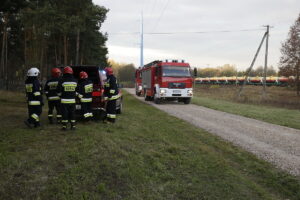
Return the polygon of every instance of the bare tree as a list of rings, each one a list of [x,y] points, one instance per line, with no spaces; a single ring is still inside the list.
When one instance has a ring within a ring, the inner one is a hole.
[[[279,74],[283,74],[292,76],[296,76],[297,94],[298,96],[300,91],[299,82],[299,78],[300,58],[300,13],[299,15],[293,26],[291,26],[287,39],[282,45],[281,51],[282,55],[280,59],[280,61]],[[288,72],[292,74],[290,74],[286,73]]]

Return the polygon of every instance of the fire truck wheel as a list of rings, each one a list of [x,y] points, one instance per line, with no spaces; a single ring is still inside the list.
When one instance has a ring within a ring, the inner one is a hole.
[[[151,97],[147,96],[145,96],[145,101],[151,101]]]
[[[141,92],[136,91],[136,95],[139,96],[141,95]]]
[[[150,101],[151,99],[151,97],[146,95],[146,91],[144,94],[144,97],[145,101]]]
[[[160,104],[161,103],[161,99],[159,98],[154,97],[154,103],[156,104]]]
[[[184,104],[190,104],[191,100],[191,98],[186,98],[183,100]]]

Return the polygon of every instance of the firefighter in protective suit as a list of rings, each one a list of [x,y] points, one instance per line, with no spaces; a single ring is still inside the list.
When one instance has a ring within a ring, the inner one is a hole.
[[[30,128],[35,127],[35,128],[40,126],[40,116],[42,112],[43,101],[42,94],[42,88],[40,83],[38,79],[39,71],[37,68],[32,68],[28,70],[27,74],[27,78],[25,82],[27,100],[28,104],[28,110],[29,118],[25,121],[23,122]]]
[[[91,120],[93,116],[92,110],[91,105],[92,107],[92,99],[93,85],[92,81],[88,79],[88,75],[86,72],[82,71],[81,71],[79,75],[80,79],[78,87],[78,94],[77,96],[79,97],[81,105],[81,109],[83,117],[84,120],[87,121]]]
[[[54,107],[56,110],[56,119],[59,124],[61,121],[62,116],[61,113],[61,107],[60,98],[58,95],[58,84],[60,80],[61,72],[62,71],[58,68],[53,68],[51,71],[52,78],[47,81],[44,88],[44,91],[48,100],[48,106],[49,110],[48,111],[48,115],[49,123],[52,124],[53,124],[53,113]]]
[[[75,100],[77,92],[77,81],[73,76],[73,71],[71,67],[68,66],[64,68],[63,72],[63,76],[58,86],[59,95],[61,99],[61,103],[62,121],[61,120],[62,126],[62,130],[66,130],[69,122],[71,125],[71,130],[75,130],[76,129],[75,122],[76,124],[75,115]]]
[[[115,123],[116,117],[116,102],[119,97],[119,91],[118,89],[116,77],[113,75],[113,71],[112,68],[108,67],[106,67],[105,70],[107,78],[104,85],[104,97],[107,102],[106,106],[107,118],[106,118],[108,123]]]

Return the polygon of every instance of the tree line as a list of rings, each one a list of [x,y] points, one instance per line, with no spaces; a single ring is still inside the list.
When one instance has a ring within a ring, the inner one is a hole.
[[[125,87],[132,87],[134,86],[135,78],[135,72],[136,68],[135,68],[134,64],[130,63],[131,64],[124,63],[120,63],[113,60],[108,60],[108,64],[113,68],[114,72],[114,73],[118,79],[119,82]]]
[[[108,10],[104,7],[96,5],[90,0],[5,0],[1,2],[0,13],[0,79],[6,81],[23,79],[28,68],[32,67],[36,67],[40,69],[42,78],[47,77],[52,67],[71,65],[94,65],[107,66],[107,55],[108,51],[105,45],[107,39],[107,35],[100,32],[100,28],[106,17]]]

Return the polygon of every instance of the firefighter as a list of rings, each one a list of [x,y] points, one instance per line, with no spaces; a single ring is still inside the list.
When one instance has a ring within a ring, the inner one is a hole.
[[[105,100],[107,101],[106,108],[107,116],[106,120],[107,119],[106,123],[115,123],[116,117],[116,102],[119,97],[119,91],[118,89],[116,77],[113,75],[113,71],[112,68],[108,67],[106,67],[105,70],[107,78],[104,85],[104,92]]]
[[[57,123],[60,123],[61,121],[62,116],[61,113],[61,107],[60,98],[58,95],[58,84],[60,80],[61,72],[62,71],[58,68],[53,68],[51,71],[52,78],[46,82],[44,89],[46,96],[48,100],[48,106],[49,110],[48,111],[48,115],[49,123],[52,124],[53,124],[53,113],[54,107],[56,110],[56,117]]]
[[[80,81],[78,87],[78,94],[77,96],[79,97],[81,105],[81,109],[83,117],[84,120],[87,121],[91,120],[93,116],[91,105],[92,105],[92,99],[93,85],[92,81],[88,79],[88,75],[86,72],[82,71],[79,73]]]
[[[40,116],[42,112],[43,101],[42,94],[42,88],[40,83],[38,79],[39,71],[37,68],[30,68],[27,73],[27,78],[25,82],[27,100],[28,104],[28,110],[29,118],[25,121],[23,122],[30,128],[36,128],[40,126]]]
[[[71,125],[71,130],[75,130],[76,129],[75,122],[76,124],[75,115],[75,101],[77,90],[77,81],[73,76],[73,71],[71,67],[68,66],[63,69],[63,76],[58,86],[59,95],[61,99],[61,103],[62,121],[61,119],[62,126],[62,130],[66,130],[67,128],[67,124],[70,123]]]

